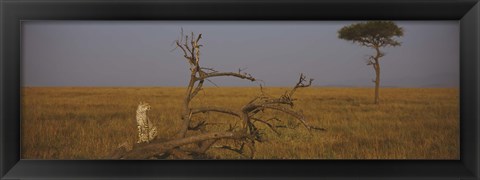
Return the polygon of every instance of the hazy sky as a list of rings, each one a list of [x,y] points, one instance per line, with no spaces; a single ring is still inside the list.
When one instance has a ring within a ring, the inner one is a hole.
[[[341,27],[354,23],[352,21],[222,21],[46,21],[30,21],[22,23],[22,86],[185,86],[188,82],[189,65],[183,57],[182,52],[178,50],[171,52],[174,47],[172,42],[180,36],[182,26],[185,33],[195,32],[203,34],[201,54],[201,64],[206,67],[210,67],[220,71],[237,71],[241,68],[255,77],[264,81],[267,86],[291,86],[296,82],[300,73],[304,73],[315,80],[313,84],[317,86],[373,86],[374,71],[372,67],[366,65],[365,58],[375,52],[371,49],[338,39],[337,32]],[[386,54],[381,60],[381,85],[400,87],[459,87],[459,21],[395,21],[398,25],[404,28],[404,36],[399,39],[403,46],[383,49]],[[214,78],[213,81],[220,86],[253,86],[258,84],[233,78]]]

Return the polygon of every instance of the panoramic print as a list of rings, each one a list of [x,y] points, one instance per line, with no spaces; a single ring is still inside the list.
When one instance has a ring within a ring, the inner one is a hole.
[[[157,159],[180,160],[269,159],[312,159],[319,160],[342,159],[359,160],[372,159],[459,160],[460,133],[459,102],[459,21],[374,21],[26,21],[22,22],[21,97],[21,159]]]

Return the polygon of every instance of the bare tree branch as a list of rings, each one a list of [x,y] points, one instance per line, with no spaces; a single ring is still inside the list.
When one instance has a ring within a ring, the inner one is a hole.
[[[275,128],[276,127],[266,121],[256,118],[252,118],[253,121],[254,119],[254,121],[262,123],[266,125],[273,131],[278,135],[280,135],[280,132]]]
[[[299,113],[289,109],[283,107],[277,106],[268,105],[264,105],[263,108],[270,109],[272,109],[280,111],[290,115],[294,117],[300,121],[308,130],[310,130],[310,126],[307,124],[303,115]]]
[[[138,148],[134,151],[131,151],[120,158],[125,159],[146,159],[155,155],[164,153],[172,149],[183,145],[195,143],[204,141],[208,140],[223,139],[241,139],[247,137],[247,135],[242,133],[236,132],[211,132],[213,133],[199,134],[201,135],[192,136],[180,139],[177,139],[162,143],[150,143]]]
[[[239,113],[235,112],[232,110],[226,108],[218,107],[201,107],[199,108],[193,108],[191,112],[193,113],[191,114],[205,113],[210,112],[214,112],[226,114],[232,115],[238,117],[240,117]]]
[[[293,89],[289,92],[288,97],[292,97],[296,90],[296,89],[301,88],[303,88],[311,86],[311,82],[312,83],[314,79],[309,79],[307,84],[306,76],[302,73],[301,72],[299,80]]]
[[[203,77],[199,77],[199,80],[205,79],[213,77],[218,77],[231,76],[236,77],[242,79],[246,79],[251,81],[255,81],[257,79],[253,78],[250,74],[244,74],[229,72],[211,72],[213,73],[208,73],[204,76]]]

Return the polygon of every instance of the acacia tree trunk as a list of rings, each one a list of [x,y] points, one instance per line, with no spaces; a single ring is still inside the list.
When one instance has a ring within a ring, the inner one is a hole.
[[[375,94],[374,103],[378,105],[379,103],[379,97],[380,79],[380,67],[379,60],[383,55],[381,51],[380,51],[378,46],[375,46],[376,54],[376,56],[372,59],[374,59],[374,63],[373,66],[375,71],[376,77],[374,81],[375,85]]]
[[[375,104],[379,104],[379,94],[380,78],[380,65],[378,64],[378,60],[376,60],[376,66],[375,70],[376,74],[375,85]]]

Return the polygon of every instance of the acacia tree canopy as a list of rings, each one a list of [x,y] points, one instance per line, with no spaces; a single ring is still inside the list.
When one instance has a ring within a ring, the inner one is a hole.
[[[403,28],[397,26],[394,22],[390,21],[367,21],[353,24],[342,28],[338,31],[338,38],[354,42],[364,46],[376,48],[390,46],[399,46],[402,44],[393,38],[403,36]]]

